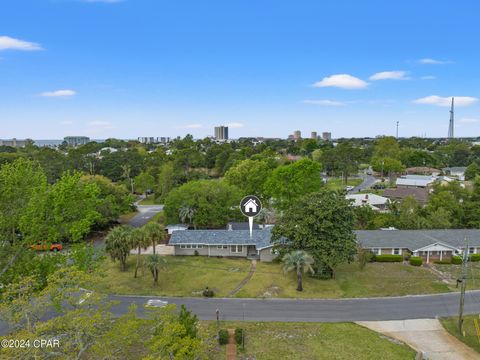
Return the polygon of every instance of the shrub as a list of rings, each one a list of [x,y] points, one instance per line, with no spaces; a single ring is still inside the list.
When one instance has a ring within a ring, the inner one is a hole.
[[[242,345],[244,337],[244,329],[242,328],[236,328],[235,331],[235,340],[238,345]]]
[[[224,345],[228,344],[229,335],[227,330],[225,329],[220,329],[218,333],[218,340],[220,345]]]
[[[435,264],[442,264],[440,265],[445,264],[452,264],[452,261],[450,260],[443,260],[441,261],[434,261]]]
[[[194,252],[194,256],[199,256],[199,253],[196,249]]]
[[[421,257],[413,256],[409,259],[410,265],[415,266],[421,266],[423,262],[423,261]]]
[[[453,256],[451,262],[453,264],[462,264],[463,260],[462,261],[462,257],[458,256]]]
[[[469,261],[474,262],[476,262],[480,261],[480,254],[470,254],[469,257]]]
[[[214,291],[208,288],[208,285],[203,291],[203,293],[202,293],[204,297],[213,297],[214,295]]]
[[[377,263],[378,262],[402,262],[403,260],[403,255],[376,255],[375,259]]]

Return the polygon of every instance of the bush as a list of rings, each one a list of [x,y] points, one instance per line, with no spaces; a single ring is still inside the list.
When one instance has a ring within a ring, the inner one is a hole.
[[[235,331],[235,340],[238,345],[242,345],[244,337],[244,329],[242,328],[236,328]]]
[[[204,297],[214,297],[214,291],[210,289],[207,286],[203,291],[203,293],[202,293]]]
[[[469,261],[474,262],[476,262],[480,261],[480,254],[470,254],[469,257]]]
[[[194,256],[199,256],[199,253],[196,249],[194,252]]]
[[[411,266],[421,266],[423,262],[423,259],[421,257],[413,256],[411,256],[409,261]]]
[[[228,344],[229,336],[228,331],[225,329],[220,329],[218,333],[218,340],[220,345],[224,345]]]
[[[402,262],[403,260],[403,255],[376,255],[375,259],[377,263],[378,262]]]
[[[453,264],[462,264],[463,260],[462,261],[462,257],[458,256],[453,256],[451,262]]]
[[[450,260],[443,260],[441,261],[434,261],[434,264],[438,264],[442,265],[445,264],[452,264],[452,261]]]

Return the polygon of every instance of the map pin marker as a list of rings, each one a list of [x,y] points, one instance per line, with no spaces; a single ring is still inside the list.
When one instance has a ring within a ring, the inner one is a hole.
[[[253,221],[254,217],[258,215],[262,208],[262,205],[259,198],[253,195],[248,195],[243,198],[240,203],[240,210],[244,216],[248,217],[249,221],[250,238],[252,238],[253,232]]]

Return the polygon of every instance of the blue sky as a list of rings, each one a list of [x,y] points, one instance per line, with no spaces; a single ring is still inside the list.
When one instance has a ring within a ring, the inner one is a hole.
[[[38,139],[62,138],[67,135],[87,135],[93,138],[184,135],[190,133],[197,137],[213,135],[213,125],[230,124],[230,137],[249,136],[285,137],[298,128],[306,136],[312,131],[331,131],[335,137],[394,135],[396,121],[400,121],[400,136],[447,136],[449,96],[457,97],[456,134],[460,136],[480,136],[480,58],[478,17],[480,6],[479,1],[411,0],[394,1],[352,0],[308,1],[234,0],[230,1],[96,0],[44,0],[2,2],[0,14],[0,138],[27,137]]]

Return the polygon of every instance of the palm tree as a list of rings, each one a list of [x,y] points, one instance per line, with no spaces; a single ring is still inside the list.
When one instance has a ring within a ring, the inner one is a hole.
[[[285,273],[295,270],[297,274],[297,291],[303,291],[303,282],[302,284],[303,277],[303,273],[306,271],[310,271],[313,275],[314,271],[311,265],[314,263],[314,259],[306,252],[302,250],[297,250],[287,254],[283,257],[284,267],[283,269]]]
[[[147,257],[146,262],[147,267],[149,268],[152,274],[154,280],[154,284],[158,284],[158,278],[160,269],[166,264],[166,262],[165,258],[157,254],[152,254]]]
[[[151,222],[145,225],[144,225],[142,229],[145,235],[146,239],[146,240],[149,244],[151,243],[153,247],[153,254],[155,254],[156,249],[156,244],[161,241],[165,239],[166,235],[165,236],[165,231],[163,226],[155,222]]]
[[[192,223],[193,216],[195,215],[196,209],[192,206],[185,204],[179,209],[179,217],[183,224],[184,223],[185,223],[187,218],[189,221],[190,226]]]
[[[137,278],[138,268],[139,270],[140,264],[141,252],[141,248],[146,248],[150,245],[151,241],[150,240],[146,235],[146,234],[143,228],[137,228],[132,230],[130,235],[131,237],[131,243],[133,248],[137,248],[137,259],[134,277]]]
[[[126,270],[126,260],[130,252],[132,246],[131,241],[131,234],[132,228],[128,226],[124,225],[125,226],[116,227],[110,231],[106,238],[106,246],[105,250],[111,257],[113,261],[119,260],[122,272]]]

